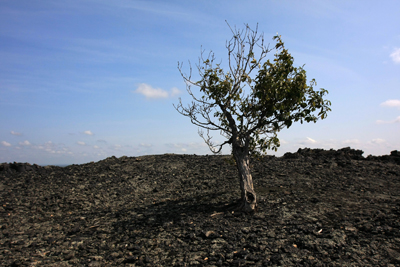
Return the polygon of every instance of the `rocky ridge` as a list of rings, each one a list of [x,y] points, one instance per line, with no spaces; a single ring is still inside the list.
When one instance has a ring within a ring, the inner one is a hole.
[[[282,157],[269,156],[252,160],[251,165],[259,206],[258,212],[252,215],[234,212],[233,207],[240,194],[236,168],[228,163],[228,156],[205,156],[168,154],[136,157],[111,157],[98,162],[64,167],[31,165],[22,163],[4,163],[0,165],[0,265],[5,266],[399,266],[400,259],[400,152],[392,151],[390,155],[377,157],[373,156],[363,157],[363,151],[348,148],[338,150],[300,149],[295,153],[287,153]]]

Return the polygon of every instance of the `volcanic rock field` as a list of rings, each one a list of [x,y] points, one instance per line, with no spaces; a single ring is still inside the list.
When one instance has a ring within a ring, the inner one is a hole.
[[[400,151],[393,151],[388,155],[363,157],[363,151],[347,148],[337,150],[305,149],[279,157],[268,156],[251,160],[251,168],[258,201],[258,213],[246,214],[233,210],[240,195],[239,181],[236,167],[229,163],[230,156],[218,155],[207,156],[170,154],[135,157],[111,157],[101,161],[64,167],[31,165],[24,163],[4,163],[0,165],[0,266],[400,266]]]

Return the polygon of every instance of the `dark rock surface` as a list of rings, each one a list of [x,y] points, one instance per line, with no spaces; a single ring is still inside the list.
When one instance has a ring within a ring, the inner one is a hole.
[[[228,156],[162,155],[135,157],[108,158],[99,162],[63,167],[30,165],[18,163],[0,164],[0,265],[5,266],[400,266],[400,152],[394,151],[389,156],[363,158],[362,151],[346,148],[337,150],[301,149],[296,153],[288,153],[281,157],[267,157],[252,161],[252,171],[259,202],[259,211],[251,216],[232,211],[233,204],[240,195],[236,168],[227,163]]]

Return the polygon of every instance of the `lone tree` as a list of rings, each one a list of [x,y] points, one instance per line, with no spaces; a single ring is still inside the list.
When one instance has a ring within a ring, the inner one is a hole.
[[[238,170],[241,192],[241,201],[239,209],[246,212],[256,211],[257,201],[249,165],[249,159],[251,155],[263,156],[269,148],[276,151],[280,144],[276,134],[285,127],[289,128],[293,122],[316,122],[319,118],[325,119],[331,102],[322,98],[328,93],[326,89],[314,90],[316,83],[314,79],[307,86],[306,72],[302,67],[293,67],[293,57],[289,54],[279,34],[273,37],[276,42],[275,46],[271,49],[264,44],[263,34],[258,34],[258,24],[254,31],[246,24],[243,30],[231,28],[228,24],[233,36],[226,44],[228,59],[226,70],[221,67],[221,63],[215,63],[215,56],[211,50],[206,57],[203,49],[196,65],[200,78],[199,82],[192,79],[192,67],[190,63],[190,71],[189,75],[182,72],[182,63],[178,63],[178,68],[187,86],[186,88],[193,100],[188,106],[184,107],[180,98],[178,105],[174,106],[179,113],[190,118],[192,123],[206,130],[206,135],[199,127],[199,133],[214,154],[219,154],[224,145],[229,145]],[[226,137],[227,141],[217,144],[213,142],[209,131],[220,131],[222,136]],[[273,62],[264,58],[275,49]],[[192,86],[199,89],[195,96]]]

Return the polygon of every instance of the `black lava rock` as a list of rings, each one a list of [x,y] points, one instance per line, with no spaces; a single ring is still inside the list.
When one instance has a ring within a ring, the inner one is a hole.
[[[229,156],[206,156],[166,154],[137,157],[111,157],[98,162],[64,167],[31,165],[26,163],[4,163],[0,165],[0,261],[2,266],[397,266],[400,262],[400,151],[392,151],[390,155],[364,158],[362,151],[348,148],[338,150],[300,149],[295,153],[288,153],[281,157],[267,157],[250,160],[259,205],[258,212],[252,215],[241,214],[233,209],[240,194],[236,168],[229,164]]]

